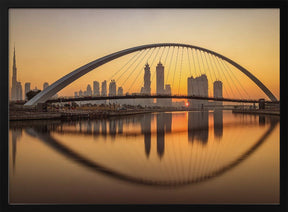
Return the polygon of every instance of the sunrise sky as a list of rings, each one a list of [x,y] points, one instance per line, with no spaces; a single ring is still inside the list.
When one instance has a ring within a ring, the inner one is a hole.
[[[13,54],[13,48],[16,47],[16,59],[18,75],[16,79],[22,83],[23,91],[25,82],[31,82],[31,89],[36,87],[42,90],[44,81],[50,84],[79,67],[98,58],[123,49],[146,44],[167,42],[189,44],[209,49],[228,57],[247,69],[265,84],[279,100],[280,54],[279,56],[280,42],[279,9],[9,9],[9,68],[10,92],[11,86]],[[80,89],[85,90],[87,83],[92,84],[91,76],[97,79],[97,74],[85,76],[57,93],[61,95],[71,96]]]

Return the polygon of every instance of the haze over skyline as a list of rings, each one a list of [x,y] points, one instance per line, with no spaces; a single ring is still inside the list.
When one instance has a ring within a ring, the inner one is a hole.
[[[280,47],[279,34],[279,9],[9,9],[9,93],[11,88],[13,53],[14,44],[16,49],[17,80],[24,86],[25,82],[31,82],[32,89],[36,86],[41,90],[44,82],[51,84],[68,73],[85,64],[108,54],[135,46],[153,43],[163,43],[168,42],[189,44],[209,49],[230,58],[247,69],[266,85],[279,100],[279,80],[280,70],[279,66],[280,58],[279,51]],[[100,66],[98,71],[93,71],[74,82],[58,93],[61,95],[71,96],[77,90],[82,89],[96,80],[101,70]]]

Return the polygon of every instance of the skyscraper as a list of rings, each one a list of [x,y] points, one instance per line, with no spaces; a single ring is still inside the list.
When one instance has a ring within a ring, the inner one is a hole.
[[[21,82],[17,82],[16,85],[16,96],[17,100],[22,100],[23,99],[22,94],[22,87]]]
[[[31,84],[32,83],[28,82],[26,83],[25,84],[25,100],[27,100],[26,94],[31,90],[31,86],[30,88]]]
[[[151,113],[147,113],[146,115],[145,113],[141,122],[141,133],[144,134],[144,138],[145,150],[146,156],[149,157],[151,148],[151,121],[152,117]]]
[[[11,100],[22,100],[22,87],[21,82],[18,82],[17,79],[17,75],[16,58],[15,47],[14,47],[13,64],[12,82],[11,95]]]
[[[115,80],[111,80],[109,84],[109,96],[116,96],[116,84]],[[116,100],[109,100],[109,103],[113,104],[117,102]]]
[[[104,80],[101,85],[101,96],[107,96],[107,85],[106,80]]]
[[[118,87],[118,96],[123,96],[123,88],[122,87]]]
[[[163,95],[165,93],[164,88],[164,67],[160,61],[159,62],[156,68],[156,94],[159,95]],[[166,102],[162,100],[164,99],[157,99],[157,104],[162,105],[166,104],[164,103]]]
[[[141,90],[140,93],[146,95],[151,95],[151,75],[150,68],[148,63],[146,63],[144,69],[144,84],[142,88],[141,86]],[[145,105],[151,105],[153,101],[153,99],[147,98],[148,99],[143,99],[139,100],[140,104]]]
[[[83,93],[81,89],[79,92],[79,97],[82,97],[83,95]]]
[[[215,81],[213,84],[213,92],[214,98],[223,98],[223,88],[222,84],[223,85],[221,81],[217,80],[219,81]],[[215,101],[215,105],[222,105],[222,102],[220,101]]]
[[[166,84],[165,87],[165,94],[167,95],[171,95],[171,88],[170,84]],[[172,104],[172,100],[170,97],[169,99],[165,99],[165,105],[167,106],[171,106]]]
[[[192,76],[187,79],[187,92],[188,96],[194,95],[195,96],[208,97],[208,80],[206,75],[204,74],[203,74],[200,76],[195,78]],[[208,102],[208,100],[193,100],[189,99],[189,106],[195,108],[199,109],[203,109],[204,107]]]
[[[203,74],[199,77],[198,78],[199,82],[200,80],[200,85],[201,87],[199,89],[199,95],[204,97],[208,97],[208,79],[206,75],[204,74]],[[204,102],[208,102],[208,100],[203,100]]]
[[[116,84],[115,80],[111,80],[111,82],[109,84],[109,96],[116,96]]]
[[[15,50],[15,46],[14,48],[13,63],[13,69],[12,82],[11,95],[11,99],[13,100],[17,100],[16,94],[17,92],[16,83],[17,85],[17,74],[16,61]]]
[[[43,90],[44,90],[49,86],[48,82],[44,82],[43,85]]]
[[[99,82],[97,81],[93,81],[93,95],[98,96],[100,95],[100,91]]]
[[[150,81],[151,76],[149,64],[148,63],[145,65],[144,72],[145,70],[144,75],[144,84],[143,93],[146,94],[150,95],[151,93],[151,79]]]
[[[88,96],[92,96],[92,90],[90,84],[87,85],[87,91],[86,89],[87,95]]]

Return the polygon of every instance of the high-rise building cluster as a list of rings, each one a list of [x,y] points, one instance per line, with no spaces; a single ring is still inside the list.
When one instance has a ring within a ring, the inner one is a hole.
[[[194,95],[195,96],[209,97],[208,96],[208,80],[206,75],[204,74],[203,74],[200,76],[195,78],[192,76],[187,79],[187,92],[188,96]],[[194,100],[189,99],[188,102],[189,102],[189,106],[195,108],[203,108],[208,102],[208,100]]]
[[[156,94],[159,95],[171,95],[171,86],[168,84],[164,85],[164,75],[165,77],[164,71],[164,67],[160,60],[156,67]],[[145,65],[144,72],[144,85],[141,89],[141,90],[140,94],[151,95],[151,76],[149,64],[148,63]],[[167,99],[157,98],[156,100],[156,104],[159,106],[170,106],[172,103],[172,99]],[[147,103],[151,103],[151,99],[148,99],[144,101]]]
[[[116,80],[112,79],[107,87],[107,81],[105,80],[101,82],[101,93],[100,90],[100,84],[97,80],[93,82],[93,92],[90,85],[88,83],[86,91],[79,90],[81,91],[75,93],[75,97],[90,96],[114,96],[118,95],[123,96],[124,92],[122,87],[117,87]],[[201,76],[195,77],[192,76],[187,78],[187,96],[195,96],[208,97],[208,80],[207,75],[203,74]],[[172,89],[170,84],[165,84],[164,75],[165,77],[164,67],[160,60],[156,67],[156,95],[172,95]],[[148,63],[146,63],[144,69],[144,80],[142,88],[141,86],[140,94],[145,95],[151,95],[151,76],[150,67]],[[114,100],[109,100],[110,103],[116,103],[134,104],[149,105],[153,105],[153,99],[150,98],[144,99]],[[188,99],[189,106],[198,109],[202,109],[209,104],[208,100],[200,100]],[[218,80],[213,83],[213,92],[215,98],[223,98],[223,93],[222,89],[223,85],[221,81]],[[172,106],[172,98],[156,98],[156,106]],[[216,101],[215,105],[221,105],[222,103],[217,103]]]
[[[100,90],[100,83],[97,81],[93,81],[93,91],[91,90],[91,86],[87,84],[87,89],[84,91],[80,90],[79,92],[74,92],[74,97],[93,96],[113,96],[120,95],[120,96],[124,95],[124,91],[122,87],[118,87],[116,82],[113,78],[109,84],[109,88],[106,80],[101,82],[101,93]],[[171,95],[171,86],[168,84],[164,85],[164,67],[160,61],[155,69],[157,74],[156,79],[156,94],[161,95]],[[151,76],[150,67],[147,62],[144,68],[144,84],[140,91],[140,94],[151,95]],[[148,99],[130,100],[117,100],[118,103],[124,102],[128,104],[132,104],[153,105],[153,99],[147,98]],[[172,104],[172,99],[157,99],[157,105],[162,106],[168,106]],[[115,101],[111,100],[108,102],[113,103],[117,101]]]
[[[123,95],[123,89],[122,87],[118,87],[118,92],[116,82],[115,80],[111,80],[110,84],[109,82],[109,86],[108,95],[107,94],[107,82],[105,79],[101,84],[101,93],[100,90],[100,83],[97,81],[93,81],[93,91],[90,84],[87,85],[86,90],[82,91],[83,90],[79,90],[79,92],[74,92],[74,96],[76,97],[91,96],[112,96],[119,95]]]
[[[11,100],[15,101],[16,100],[23,100],[23,99],[27,100],[27,98],[26,94],[30,91],[31,91],[31,84],[30,82],[26,82],[24,86],[24,98],[23,96],[23,92],[21,82],[17,81],[17,74],[16,59],[16,55],[15,48],[14,46],[13,64],[13,68],[12,66],[13,71],[12,76],[12,81],[11,96]],[[48,82],[44,82],[43,85],[43,90],[45,89],[49,86]],[[36,87],[32,90],[34,91],[38,91],[37,87]],[[56,97],[58,96],[57,94],[52,97]]]
[[[207,75],[203,74],[200,76],[195,78],[192,76],[187,78],[187,95],[189,96],[193,96],[208,97],[208,80]],[[214,98],[221,98],[223,97],[222,86],[222,82],[218,80],[213,83],[213,90]],[[189,106],[194,108],[201,109],[208,105],[208,100],[201,100],[189,99],[188,102],[189,102]],[[221,103],[215,103],[218,104],[223,104]]]
[[[74,92],[74,97],[91,96],[114,96],[118,95],[123,96],[124,92],[122,87],[117,87],[116,81],[112,79],[109,84],[108,91],[107,88],[107,81],[105,80],[101,82],[101,93],[100,90],[100,83],[97,81],[93,81],[93,90],[90,84],[87,85],[86,90],[82,91]],[[208,97],[208,79],[206,75],[202,73],[202,75],[194,78],[193,76],[187,78],[187,96],[197,96]],[[165,77],[164,67],[160,60],[156,67],[156,95],[172,95],[172,89],[170,84],[165,84],[164,75]],[[11,100],[23,100],[22,92],[22,87],[21,82],[17,81],[17,76],[16,57],[15,48],[14,46],[13,65],[12,85],[11,92]],[[144,69],[144,80],[143,87],[141,87],[140,94],[147,95],[151,95],[151,76],[150,67],[148,63],[146,63]],[[220,80],[216,80],[213,84],[213,92],[214,98],[223,98],[223,84]],[[194,108],[201,109],[208,105],[208,100],[202,100],[188,99],[189,106]],[[168,106],[172,105],[172,98],[156,98],[156,106]],[[153,99],[148,98],[146,99],[132,100],[135,104],[152,105],[153,103]],[[27,100],[26,94],[31,90],[31,85],[30,81],[25,83],[24,98]],[[43,90],[47,89],[49,86],[48,82],[43,82]],[[215,103],[215,105],[222,105],[221,101]],[[129,100],[124,100],[128,103],[133,103]],[[34,91],[38,90],[36,86]],[[54,97],[58,97],[57,93]],[[116,102],[111,100],[108,102]],[[121,101],[117,101],[120,103]]]

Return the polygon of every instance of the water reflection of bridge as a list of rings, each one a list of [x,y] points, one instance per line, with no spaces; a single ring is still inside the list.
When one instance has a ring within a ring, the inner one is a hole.
[[[50,132],[55,132],[61,134],[84,135],[90,136],[92,135],[96,140],[98,136],[102,136],[106,137],[108,135],[114,140],[117,134],[117,137],[135,137],[144,136],[144,144],[146,157],[149,157],[151,149],[151,136],[156,134],[157,142],[157,153],[160,158],[165,154],[165,135],[186,132],[186,129],[173,129],[172,133],[172,113],[157,113],[153,114],[149,113],[135,116],[130,116],[123,118],[116,118],[91,120],[73,121],[63,123],[59,121],[49,122],[45,125]],[[206,145],[208,141],[209,131],[209,111],[199,111],[197,112],[187,112],[187,127],[188,141],[192,142],[199,142],[204,145]],[[215,110],[213,113],[213,118],[214,138],[219,139],[220,140],[223,135],[223,110]],[[16,140],[22,135],[22,131],[18,128],[13,127],[13,124],[18,122],[12,122],[13,134],[12,132],[13,150],[16,153]],[[265,125],[267,121],[264,116],[260,115],[258,119],[255,119],[250,123],[245,124],[253,126],[254,124]],[[140,127],[141,131],[123,131],[124,125],[128,126],[131,125]],[[156,131],[151,130],[151,125],[154,119],[156,119]],[[232,126],[241,125],[242,121],[238,123],[233,123]],[[178,113],[178,116],[185,116],[185,113]],[[36,121],[32,125],[37,125],[40,123]],[[13,153],[13,158],[17,154]],[[229,127],[227,123],[225,127]]]
[[[95,122],[88,121],[80,122],[62,123],[58,121],[53,122],[47,125],[47,123],[42,125],[36,122],[30,126],[26,124],[26,132],[30,135],[38,138],[65,156],[80,164],[93,170],[110,176],[119,179],[140,184],[150,185],[175,186],[197,183],[220,175],[236,166],[251,155],[265,140],[275,127],[278,121],[261,116],[259,119],[253,118],[250,120],[250,124],[255,126],[255,122],[261,126],[269,124],[269,128],[248,150],[228,164],[203,176],[196,176],[183,180],[173,182],[140,178],[117,172],[112,169],[103,166],[86,158],[55,139],[51,133],[72,133],[84,135],[103,136],[111,135],[112,138],[114,135],[129,136],[137,136],[137,139],[144,134],[144,141],[145,153],[148,159],[150,154],[151,146],[151,136],[156,134],[157,146],[157,154],[160,159],[164,157],[165,147],[165,136],[170,134],[175,133],[172,128],[172,113],[158,113],[156,114],[144,114],[140,116],[130,117],[123,119],[119,119],[103,120]],[[188,112],[188,140],[192,142],[196,141],[202,143],[204,148],[206,146],[209,129],[209,120],[208,113],[196,112]],[[214,138],[223,136],[223,126],[227,127],[238,125],[233,123],[227,125],[223,123],[223,116],[218,111],[213,113],[214,121]],[[17,127],[12,125],[12,151],[13,165],[15,169],[17,141],[22,134],[22,128]],[[127,133],[122,127],[126,124],[140,125],[141,131],[132,132],[132,134]],[[156,121],[156,131],[152,131],[151,124],[152,120]],[[70,130],[68,128],[74,128],[78,127],[76,131]],[[241,119],[238,124],[241,125]],[[194,122],[199,123],[196,126]],[[246,126],[249,127],[249,122]],[[109,126],[108,131],[106,126]],[[180,113],[179,116],[184,115]],[[180,130],[179,133],[184,132]]]
[[[270,125],[267,131],[242,154],[238,156],[227,164],[225,164],[218,168],[202,175],[195,175],[190,176],[186,179],[184,175],[185,180],[181,179],[163,180],[134,176],[130,174],[113,170],[113,168],[104,166],[83,156],[55,139],[51,134],[51,132],[59,132],[59,124],[45,125],[36,125],[32,128],[30,127],[26,128],[26,133],[34,137],[36,137],[60,153],[73,161],[97,172],[114,178],[119,179],[133,183],[156,186],[177,186],[198,183],[218,176],[226,172],[235,167],[250,156],[258,147],[260,147],[273,130],[278,122],[279,121],[271,119],[271,120],[265,119],[265,123]],[[164,156],[165,144],[165,133],[173,130],[171,126],[172,120],[170,116],[164,113],[158,113],[160,114],[155,114],[157,123],[157,153],[160,158]],[[145,129],[141,128],[141,135],[143,131],[147,135],[146,140],[144,138],[146,155],[149,155],[151,143],[151,130],[149,127]],[[131,122],[143,124],[148,122],[150,118],[153,119],[151,113],[150,116],[142,116],[142,118],[136,118],[124,121],[127,123]],[[14,131],[12,131],[12,143],[15,150],[11,151],[16,154],[16,147],[17,137],[21,136],[22,130],[18,131],[13,127]],[[202,128],[199,128],[199,138],[204,138]],[[201,117],[206,117],[206,114],[201,115],[197,114],[194,119],[198,120]],[[90,130],[91,124],[85,126],[89,126],[83,133]],[[263,117],[257,121],[263,125]],[[202,123],[207,123],[205,119]],[[13,137],[15,131],[17,135]],[[12,156],[15,160],[16,155]],[[255,123],[257,119],[253,119]],[[197,132],[198,128],[194,131]],[[140,123],[139,120],[143,120]],[[111,126],[115,126],[112,123]],[[206,124],[203,125],[206,127]]]
[[[61,127],[52,130],[55,132],[65,134],[69,133],[74,134],[80,134],[93,135],[94,137],[101,136],[105,136],[109,134],[114,139],[116,135],[119,136],[133,136],[144,135],[145,152],[148,158],[150,153],[151,145],[151,136],[156,133],[157,141],[157,151],[159,158],[163,157],[165,150],[165,134],[171,134],[172,132],[172,113],[160,113],[154,114],[148,113],[132,117],[127,117],[123,120],[118,118],[106,120],[97,120],[81,122],[74,122],[74,124],[71,123],[74,129],[69,129]],[[195,141],[199,141],[204,144],[207,142],[208,138],[209,129],[208,116],[209,115],[208,111],[202,111],[200,112],[188,112],[188,137],[191,142]],[[215,137],[220,137],[223,133],[223,114],[222,109],[218,111],[214,111],[214,131]],[[141,132],[123,132],[123,126],[124,124],[128,125],[132,123],[134,125],[140,125],[141,128]],[[151,124],[154,118],[156,118],[156,132],[151,132]],[[176,130],[172,133],[182,132],[186,131],[184,129]],[[184,115],[186,113],[181,113]]]

